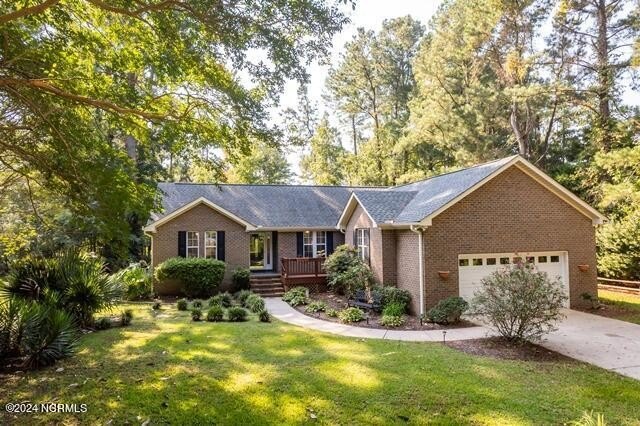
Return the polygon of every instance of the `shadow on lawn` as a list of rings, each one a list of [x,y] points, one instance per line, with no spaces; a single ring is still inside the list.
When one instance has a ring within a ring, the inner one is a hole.
[[[113,424],[142,422],[151,418],[151,424],[297,424],[312,420],[313,415],[323,422],[362,424],[417,423],[441,423],[470,424],[485,423],[552,423],[576,419],[585,410],[606,411],[631,419],[640,415],[639,408],[631,409],[627,399],[621,402],[619,384],[626,380],[610,373],[604,380],[589,380],[594,370],[589,366],[499,361],[462,354],[436,343],[413,343],[350,339],[305,330],[278,322],[270,324],[256,323],[193,323],[187,314],[168,309],[166,315],[146,316],[129,328],[106,331],[88,336],[80,354],[64,363],[69,374],[56,374],[54,369],[27,374],[28,387],[9,382],[8,388],[20,388],[17,399],[44,402],[56,397],[59,402],[88,403],[90,413],[71,415],[38,415],[37,420],[47,423],[64,419],[80,423],[113,420]],[[557,380],[538,380],[538,374],[557,375]]]

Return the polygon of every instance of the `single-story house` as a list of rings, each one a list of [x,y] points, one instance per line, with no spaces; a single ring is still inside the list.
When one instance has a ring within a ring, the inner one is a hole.
[[[482,278],[499,268],[520,260],[535,264],[538,269],[560,279],[569,297],[569,306],[584,305],[583,293],[597,294],[595,228],[605,220],[604,216],[522,157],[513,156],[404,185],[391,187],[353,187],[298,185],[263,185],[159,183],[163,196],[163,211],[154,215],[145,230],[152,238],[152,266],[174,256],[217,258],[227,263],[226,284],[230,279],[231,271],[238,267],[250,268],[253,273],[270,272],[275,284],[286,260],[305,262],[328,255],[340,244],[353,245],[368,263],[378,282],[409,290],[412,295],[412,312],[422,313],[442,299],[451,296],[472,297]]]

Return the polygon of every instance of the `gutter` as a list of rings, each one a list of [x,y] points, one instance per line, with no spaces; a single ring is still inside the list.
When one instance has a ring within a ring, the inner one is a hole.
[[[410,230],[418,235],[418,251],[419,257],[418,261],[419,269],[419,296],[420,306],[419,313],[421,316],[424,315],[425,298],[424,293],[424,262],[423,239],[423,232],[424,228],[416,225],[411,225]]]

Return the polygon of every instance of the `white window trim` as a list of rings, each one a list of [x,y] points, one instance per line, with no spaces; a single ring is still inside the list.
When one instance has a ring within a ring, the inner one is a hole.
[[[211,248],[215,249],[213,251],[214,255],[211,259],[217,259],[218,257],[217,231],[205,231],[204,238],[204,244],[205,242],[204,250],[204,254],[206,259],[207,253],[207,249]],[[213,238],[214,244],[212,245],[207,245],[207,241],[212,238],[207,238],[207,234],[211,234],[209,233],[213,234]]]
[[[314,258],[318,257],[318,245],[324,246],[324,256],[321,257],[326,257],[327,253],[327,231],[305,231],[303,237],[303,256],[305,253],[305,247],[311,246],[312,256]],[[319,233],[324,233],[324,243],[318,243],[318,237],[317,239]],[[305,237],[310,234],[311,236],[311,243],[305,243],[306,239]]]
[[[186,238],[186,252],[185,254],[187,258],[196,257],[200,257],[199,246],[199,233],[196,231],[187,231]],[[189,234],[195,234],[196,236],[196,245],[189,245]],[[191,248],[196,248],[197,252],[197,256],[190,256],[189,253],[189,249],[193,249]]]
[[[366,262],[370,261],[370,228],[356,228],[356,237],[355,246],[361,259]],[[369,237],[369,241],[366,245],[364,242],[364,237],[365,231],[368,231]],[[367,256],[364,255],[365,251],[361,248],[366,248]]]

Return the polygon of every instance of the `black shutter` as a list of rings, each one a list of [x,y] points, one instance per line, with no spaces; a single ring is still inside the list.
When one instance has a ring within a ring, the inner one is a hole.
[[[326,235],[326,254],[327,256],[331,255],[334,251],[334,233],[330,231],[328,231]]]
[[[225,231],[217,231],[217,242],[216,240],[217,248],[217,259],[224,262],[225,260]]]
[[[353,247],[357,247],[357,229],[354,228],[353,232],[353,236],[352,245]]]
[[[303,257],[303,232],[297,232],[296,234],[297,248],[297,257]]]
[[[178,256],[181,257],[186,257],[186,242],[187,244],[186,237],[186,231],[178,231]]]
[[[276,231],[272,232],[272,267],[273,271],[277,271],[279,269],[278,260],[278,234]]]

